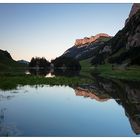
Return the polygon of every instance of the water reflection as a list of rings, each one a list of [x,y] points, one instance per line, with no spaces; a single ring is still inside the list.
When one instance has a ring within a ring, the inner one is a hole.
[[[80,71],[75,71],[64,69],[55,69],[52,74],[56,76],[61,76],[70,77],[75,76],[79,76]]]
[[[7,100],[9,100],[15,96],[13,95],[0,95],[0,101]]]
[[[125,110],[125,114],[129,120],[131,127],[133,131],[136,135],[140,134],[140,83],[138,82],[114,80],[106,79],[98,77],[96,77],[94,82],[91,84],[85,84],[72,86],[71,88],[73,88],[75,92],[76,98],[78,98],[78,96],[82,96],[85,98],[89,98],[94,101],[101,102],[101,104],[104,104],[112,99],[116,101],[117,104],[122,106]],[[39,118],[39,124],[41,120],[48,123],[52,121],[53,122],[57,123],[57,119],[55,116],[59,118],[58,122],[59,121],[61,120],[59,114],[62,114],[57,110],[61,110],[70,111],[68,115],[72,113],[77,115],[77,116],[73,119],[78,118],[77,123],[76,121],[77,125],[80,119],[76,113],[83,109],[79,108],[76,108],[77,104],[77,101],[74,105],[73,102],[75,101],[71,99],[72,103],[70,104],[69,104],[70,100],[69,101],[61,100],[61,98],[66,98],[61,96],[66,96],[67,92],[67,90],[66,89],[65,94],[61,94],[62,91],[59,93],[57,88],[62,88],[60,87],[53,87],[55,91],[48,90],[48,92],[46,88],[50,86],[38,85],[34,85],[36,86],[29,86],[33,88],[34,89],[28,91],[28,88],[26,87],[23,88],[22,92],[15,90],[10,91],[6,92],[0,92],[0,103],[1,103],[6,100],[12,99],[17,97],[17,95],[25,93],[30,94],[29,98],[22,96],[19,101],[17,98],[14,103],[13,108],[17,106],[16,102],[22,103],[27,103],[27,105],[25,104],[25,108],[19,109],[16,113],[20,111],[23,116],[23,120],[21,121],[24,125],[24,116],[26,112],[22,111],[22,109],[24,110],[28,109],[28,107],[32,106],[31,111],[30,109],[26,115],[31,114],[31,118],[37,122]],[[16,136],[21,134],[21,132],[16,128],[18,127],[14,124],[8,123],[5,120],[6,112],[8,109],[4,108],[6,107],[1,107],[0,110],[0,136]],[[35,89],[40,95],[44,90],[45,95],[43,94],[43,98],[42,99],[39,95],[35,94]],[[65,110],[65,105],[69,105],[68,108],[69,107],[73,106],[75,107],[71,108]],[[67,123],[64,114],[63,117],[64,123]],[[89,109],[89,113],[93,111],[91,108],[86,108],[86,110]],[[54,107],[54,103],[58,102],[58,106]],[[81,120],[86,123],[88,123],[85,119]],[[56,74],[54,75],[57,75],[57,71],[53,72],[55,71],[51,72]],[[104,122],[99,124],[101,128]],[[53,115],[49,117],[49,113],[52,113]],[[47,93],[51,93],[48,97],[47,95],[46,97]],[[82,107],[83,102],[84,101],[80,102],[80,103]],[[41,110],[44,110],[39,114],[38,112]],[[47,114],[39,115],[43,112]],[[49,110],[49,105],[51,106],[51,109]],[[40,119],[44,116],[44,120]],[[87,119],[91,118],[95,116],[92,116],[91,116]],[[39,106],[43,107],[40,110]],[[32,110],[36,111],[35,112],[34,111],[32,115]],[[54,113],[51,112],[55,109]],[[92,113],[94,114],[90,113],[93,115],[95,115],[94,112]],[[68,76],[72,76],[69,73]],[[18,114],[14,115],[18,117]],[[101,122],[101,120],[97,120],[97,121]],[[52,119],[50,118],[55,118],[55,119],[50,120]],[[72,126],[71,122],[69,125]],[[70,130],[74,133],[75,131]],[[50,98],[52,100],[49,100],[49,96]],[[46,106],[46,103],[50,103],[48,104]],[[67,113],[65,112],[65,113],[67,117]],[[102,120],[105,117],[103,116]],[[28,117],[25,119],[28,120]],[[43,127],[45,125],[43,124],[42,124]],[[59,71],[59,75],[61,75]],[[79,74],[78,72],[75,74]],[[62,108],[60,107],[62,104]],[[47,122],[47,118],[49,118],[48,120]],[[48,132],[50,132],[50,133],[54,130]],[[97,133],[101,133],[103,132],[99,132]],[[39,126],[42,128],[41,125]],[[46,110],[50,111],[48,112]],[[40,101],[38,100],[41,99]],[[35,110],[37,109],[38,111]],[[83,115],[85,118],[84,114]]]
[[[100,93],[102,94],[95,92],[97,91],[91,91],[90,89],[86,89],[82,87],[84,86],[81,87],[79,86],[74,89],[75,91],[76,96],[83,96],[85,98],[95,99],[97,101],[102,102],[107,101],[111,98],[108,94],[102,93],[104,94]]]
[[[49,69],[29,69],[29,73],[32,75],[37,76],[47,76],[45,75],[49,74],[50,70],[49,72]]]
[[[57,69],[29,69],[29,71],[27,71],[24,73],[28,75],[29,74],[36,76],[53,77],[58,76],[72,77],[73,76],[79,76],[80,71],[79,70],[77,71],[70,70],[66,69],[62,69],[61,68]]]
[[[75,94],[78,96],[91,97],[89,98],[94,99],[101,102],[106,101],[112,98],[120,105],[124,108],[126,116],[127,116],[130,122],[132,128],[135,134],[140,134],[140,85],[139,87],[140,83],[138,82],[133,82],[114,80],[109,80],[101,78],[97,77],[99,78],[96,78],[96,82],[94,84],[90,85],[82,85],[77,87],[73,87],[75,90]]]
[[[0,101],[9,100],[15,97],[15,95],[19,94],[18,93],[18,90],[11,90],[13,91],[6,93],[8,92],[2,92],[0,95]]]
[[[5,108],[1,108],[0,111],[0,136],[17,136],[21,135],[21,132],[19,131],[14,123],[7,123],[5,120],[5,116],[7,109]]]

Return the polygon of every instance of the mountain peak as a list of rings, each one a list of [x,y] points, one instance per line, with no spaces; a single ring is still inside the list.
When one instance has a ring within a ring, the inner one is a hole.
[[[106,37],[104,38],[112,37],[105,33],[100,33],[94,36],[89,37],[85,37],[82,39],[76,39],[75,44],[75,46],[82,45],[87,44],[85,43],[90,43],[94,42],[101,37]]]
[[[131,10],[129,14],[129,17],[126,19],[125,24],[126,25],[131,17],[136,14],[136,13],[140,8],[140,3],[134,3],[132,6]]]

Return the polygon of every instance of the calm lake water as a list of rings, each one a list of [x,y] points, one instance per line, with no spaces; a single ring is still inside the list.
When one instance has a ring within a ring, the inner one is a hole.
[[[26,86],[18,87],[17,90],[0,91],[0,135],[3,136],[88,136],[139,136],[140,132],[140,94],[139,85],[134,83],[121,83],[107,82],[104,80],[99,80],[96,84],[88,85],[75,86],[71,87],[67,86],[55,86],[51,87],[46,85],[42,86]]]

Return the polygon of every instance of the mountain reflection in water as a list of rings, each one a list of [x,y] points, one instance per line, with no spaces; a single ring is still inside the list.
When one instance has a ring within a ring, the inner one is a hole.
[[[99,78],[99,77],[94,80],[92,84],[72,85],[70,87],[71,92],[73,93],[73,89],[72,91],[71,88],[74,89],[75,95],[79,98],[78,96],[82,96],[87,99],[88,98],[93,101],[100,102],[103,104],[107,102],[112,99],[116,101],[117,104],[122,106],[124,108],[125,114],[129,120],[131,127],[133,131],[136,135],[140,134],[140,83],[138,82],[114,80]],[[16,125],[15,125],[17,123],[15,118],[15,124],[14,123],[7,123],[4,118],[9,110],[3,103],[5,100],[10,101],[18,97],[21,93],[23,94],[20,101],[24,103],[24,97],[28,103],[31,107],[32,105],[35,110],[34,106],[36,105],[36,107],[40,106],[44,106],[46,110],[46,108],[47,104],[49,108],[49,105],[47,101],[46,101],[50,96],[52,100],[50,101],[51,105],[56,104],[57,100],[54,95],[58,96],[58,101],[60,105],[61,103],[63,107],[66,105],[67,101],[62,100],[62,102],[59,101],[59,98],[64,98],[61,96],[66,96],[67,91],[66,89],[65,94],[59,94],[57,90],[59,90],[54,88],[56,87],[51,87],[55,89],[54,90],[51,94],[47,95],[47,87],[44,86],[46,85],[36,85],[31,87],[33,91],[29,92],[27,87],[23,87],[23,91],[20,91],[20,87],[18,90],[6,91],[4,92],[0,91],[0,102],[2,106],[0,108],[0,136],[15,136],[22,135],[21,131],[18,130]],[[91,110],[94,106],[88,106],[89,111],[92,115],[90,117],[92,118],[95,113],[93,109],[93,114],[90,112]],[[104,122],[105,117],[100,116],[100,110],[97,109],[97,115],[99,115],[103,120]],[[45,94],[41,94],[41,96],[34,93],[37,90],[40,94],[43,90]],[[80,108],[81,110],[82,103],[84,106],[83,99],[81,103],[80,101],[80,106],[78,106],[78,110]],[[76,113],[72,110],[76,107],[72,108],[74,107],[70,108],[71,112],[69,113]],[[35,116],[32,116],[32,111],[30,114],[33,120]],[[28,98],[23,95],[29,95],[30,98]],[[45,100],[44,104],[43,105],[41,100]],[[82,118],[82,121],[85,121],[86,124],[88,122]],[[38,112],[33,112],[39,114],[40,109],[39,108]],[[61,115],[57,114],[60,120],[61,116]],[[35,102],[33,101],[34,99],[34,95],[36,98]],[[74,99],[70,106],[71,107],[75,99]],[[48,117],[49,112],[48,111],[46,117]],[[44,122],[49,120],[45,118]],[[55,115],[57,108],[54,112],[54,116]],[[17,106],[16,102],[14,102],[15,106]],[[108,117],[106,121],[110,121]],[[40,97],[43,95],[43,99]],[[96,108],[96,104],[94,104],[95,108]],[[104,115],[105,112],[101,113]],[[96,119],[100,122],[101,120]],[[66,118],[62,115],[65,119],[68,119]],[[23,123],[24,121],[24,116],[23,118]],[[53,111],[50,108],[51,112]],[[17,98],[16,100],[19,102]],[[19,111],[21,110],[17,110],[17,112]],[[102,131],[98,133],[102,133]],[[58,88],[60,87],[55,86]],[[82,133],[82,129],[81,132],[79,133]],[[110,113],[112,113],[111,110]],[[73,130],[72,133],[74,133]],[[64,89],[65,91],[65,86]],[[77,115],[76,118],[78,117]]]
[[[96,78],[96,80],[95,84],[89,85],[82,85],[77,87],[73,87],[75,91],[76,96],[79,96],[88,97],[97,101],[101,102],[108,101],[108,100],[113,98],[116,102],[124,108],[126,116],[127,116],[130,122],[132,128],[135,134],[140,134],[140,83],[138,82],[133,82],[114,80],[109,80],[101,78]]]

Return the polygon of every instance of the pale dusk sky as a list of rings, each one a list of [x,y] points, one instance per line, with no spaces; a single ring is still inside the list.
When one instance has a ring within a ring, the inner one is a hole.
[[[129,14],[132,4],[94,4],[96,3],[90,4],[73,4],[0,4],[0,49],[9,51],[8,52],[12,55],[13,59],[18,60],[22,59],[30,61],[33,56],[45,57],[49,60],[53,59],[63,54],[65,50],[66,50],[74,45],[75,39],[83,38],[87,36],[88,37],[95,35],[99,33],[106,33],[112,36],[114,36],[119,30],[123,28],[125,21]]]

